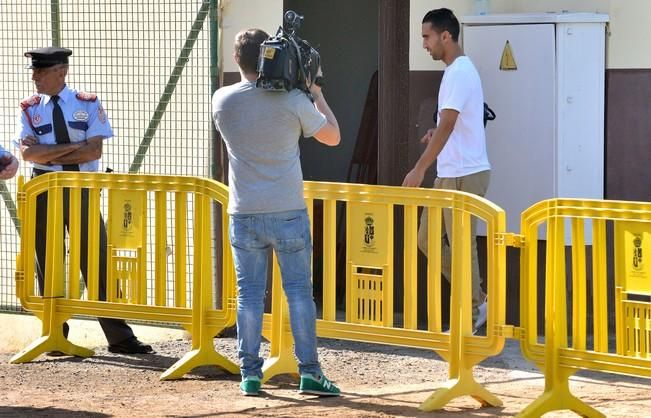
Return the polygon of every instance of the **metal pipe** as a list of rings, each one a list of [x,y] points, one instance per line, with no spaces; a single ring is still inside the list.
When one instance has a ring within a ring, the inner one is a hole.
[[[51,31],[52,41],[52,46],[61,47],[61,34],[60,27],[61,17],[60,8],[60,4],[59,0],[51,0],[51,21],[52,27]]]

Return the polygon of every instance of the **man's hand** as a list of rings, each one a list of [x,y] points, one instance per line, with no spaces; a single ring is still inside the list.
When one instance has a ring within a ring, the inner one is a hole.
[[[308,79],[309,90],[312,96],[315,108],[322,114],[325,116],[327,123],[317,132],[313,136],[318,141],[329,146],[334,146],[338,145],[341,139],[341,134],[337,120],[324,97],[320,86],[312,82]],[[322,76],[322,70],[319,66],[316,76]]]
[[[13,155],[8,152],[0,152],[0,180],[6,180],[12,178],[16,173],[18,169],[19,164],[17,159]]]
[[[20,141],[21,148],[25,147],[29,147],[35,145],[39,143],[38,139],[32,136],[26,136]]]
[[[428,144],[431,139],[432,139],[436,128],[432,128],[428,129],[425,135],[420,139],[420,143],[424,144]]]
[[[403,187],[420,187],[424,179],[424,173],[417,168],[413,168],[405,177],[402,184]]]
[[[29,136],[21,139],[21,149],[23,160],[43,165],[68,164],[79,164],[99,159],[102,154],[102,143],[103,137],[99,136],[92,137],[82,141],[63,144],[39,144],[35,138]]]
[[[308,78],[307,83],[309,87],[308,88],[310,92],[315,100],[315,102],[317,98],[322,95],[321,91],[321,87],[319,86],[310,79],[308,74]],[[322,68],[320,66],[315,77],[315,78],[323,76]]]

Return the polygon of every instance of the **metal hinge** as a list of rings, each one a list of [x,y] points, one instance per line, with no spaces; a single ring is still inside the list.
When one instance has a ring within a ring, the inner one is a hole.
[[[524,247],[525,239],[524,235],[512,233],[496,233],[496,245],[515,247],[520,248]]]
[[[516,327],[511,325],[504,325],[496,327],[496,331],[497,335],[507,338],[519,340],[524,340],[525,336],[525,329],[520,327]]]
[[[15,272],[15,281],[18,282],[24,282],[24,278],[25,276],[23,271],[17,270]]]

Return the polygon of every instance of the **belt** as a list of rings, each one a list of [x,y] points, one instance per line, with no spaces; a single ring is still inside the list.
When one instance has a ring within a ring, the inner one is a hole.
[[[34,167],[32,169],[32,177],[34,177],[45,174],[56,172],[57,171],[51,170],[45,170]]]

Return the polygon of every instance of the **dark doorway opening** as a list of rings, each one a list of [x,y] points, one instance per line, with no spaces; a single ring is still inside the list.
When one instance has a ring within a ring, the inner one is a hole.
[[[301,161],[305,180],[344,182],[348,181],[369,183],[372,178],[367,175],[360,177],[356,173],[360,167],[351,167],[351,163],[372,161],[372,166],[363,169],[372,172],[377,170],[377,96],[369,109],[365,110],[373,77],[378,70],[379,50],[379,12],[380,2],[376,0],[334,0],[323,2],[296,0],[284,0],[284,10],[293,10],[304,16],[303,26],[296,33],[318,49],[321,55],[326,82],[324,94],[339,123],[342,136],[341,144],[333,149],[313,141],[301,141]],[[367,142],[356,147],[360,131],[363,131],[361,140]]]

